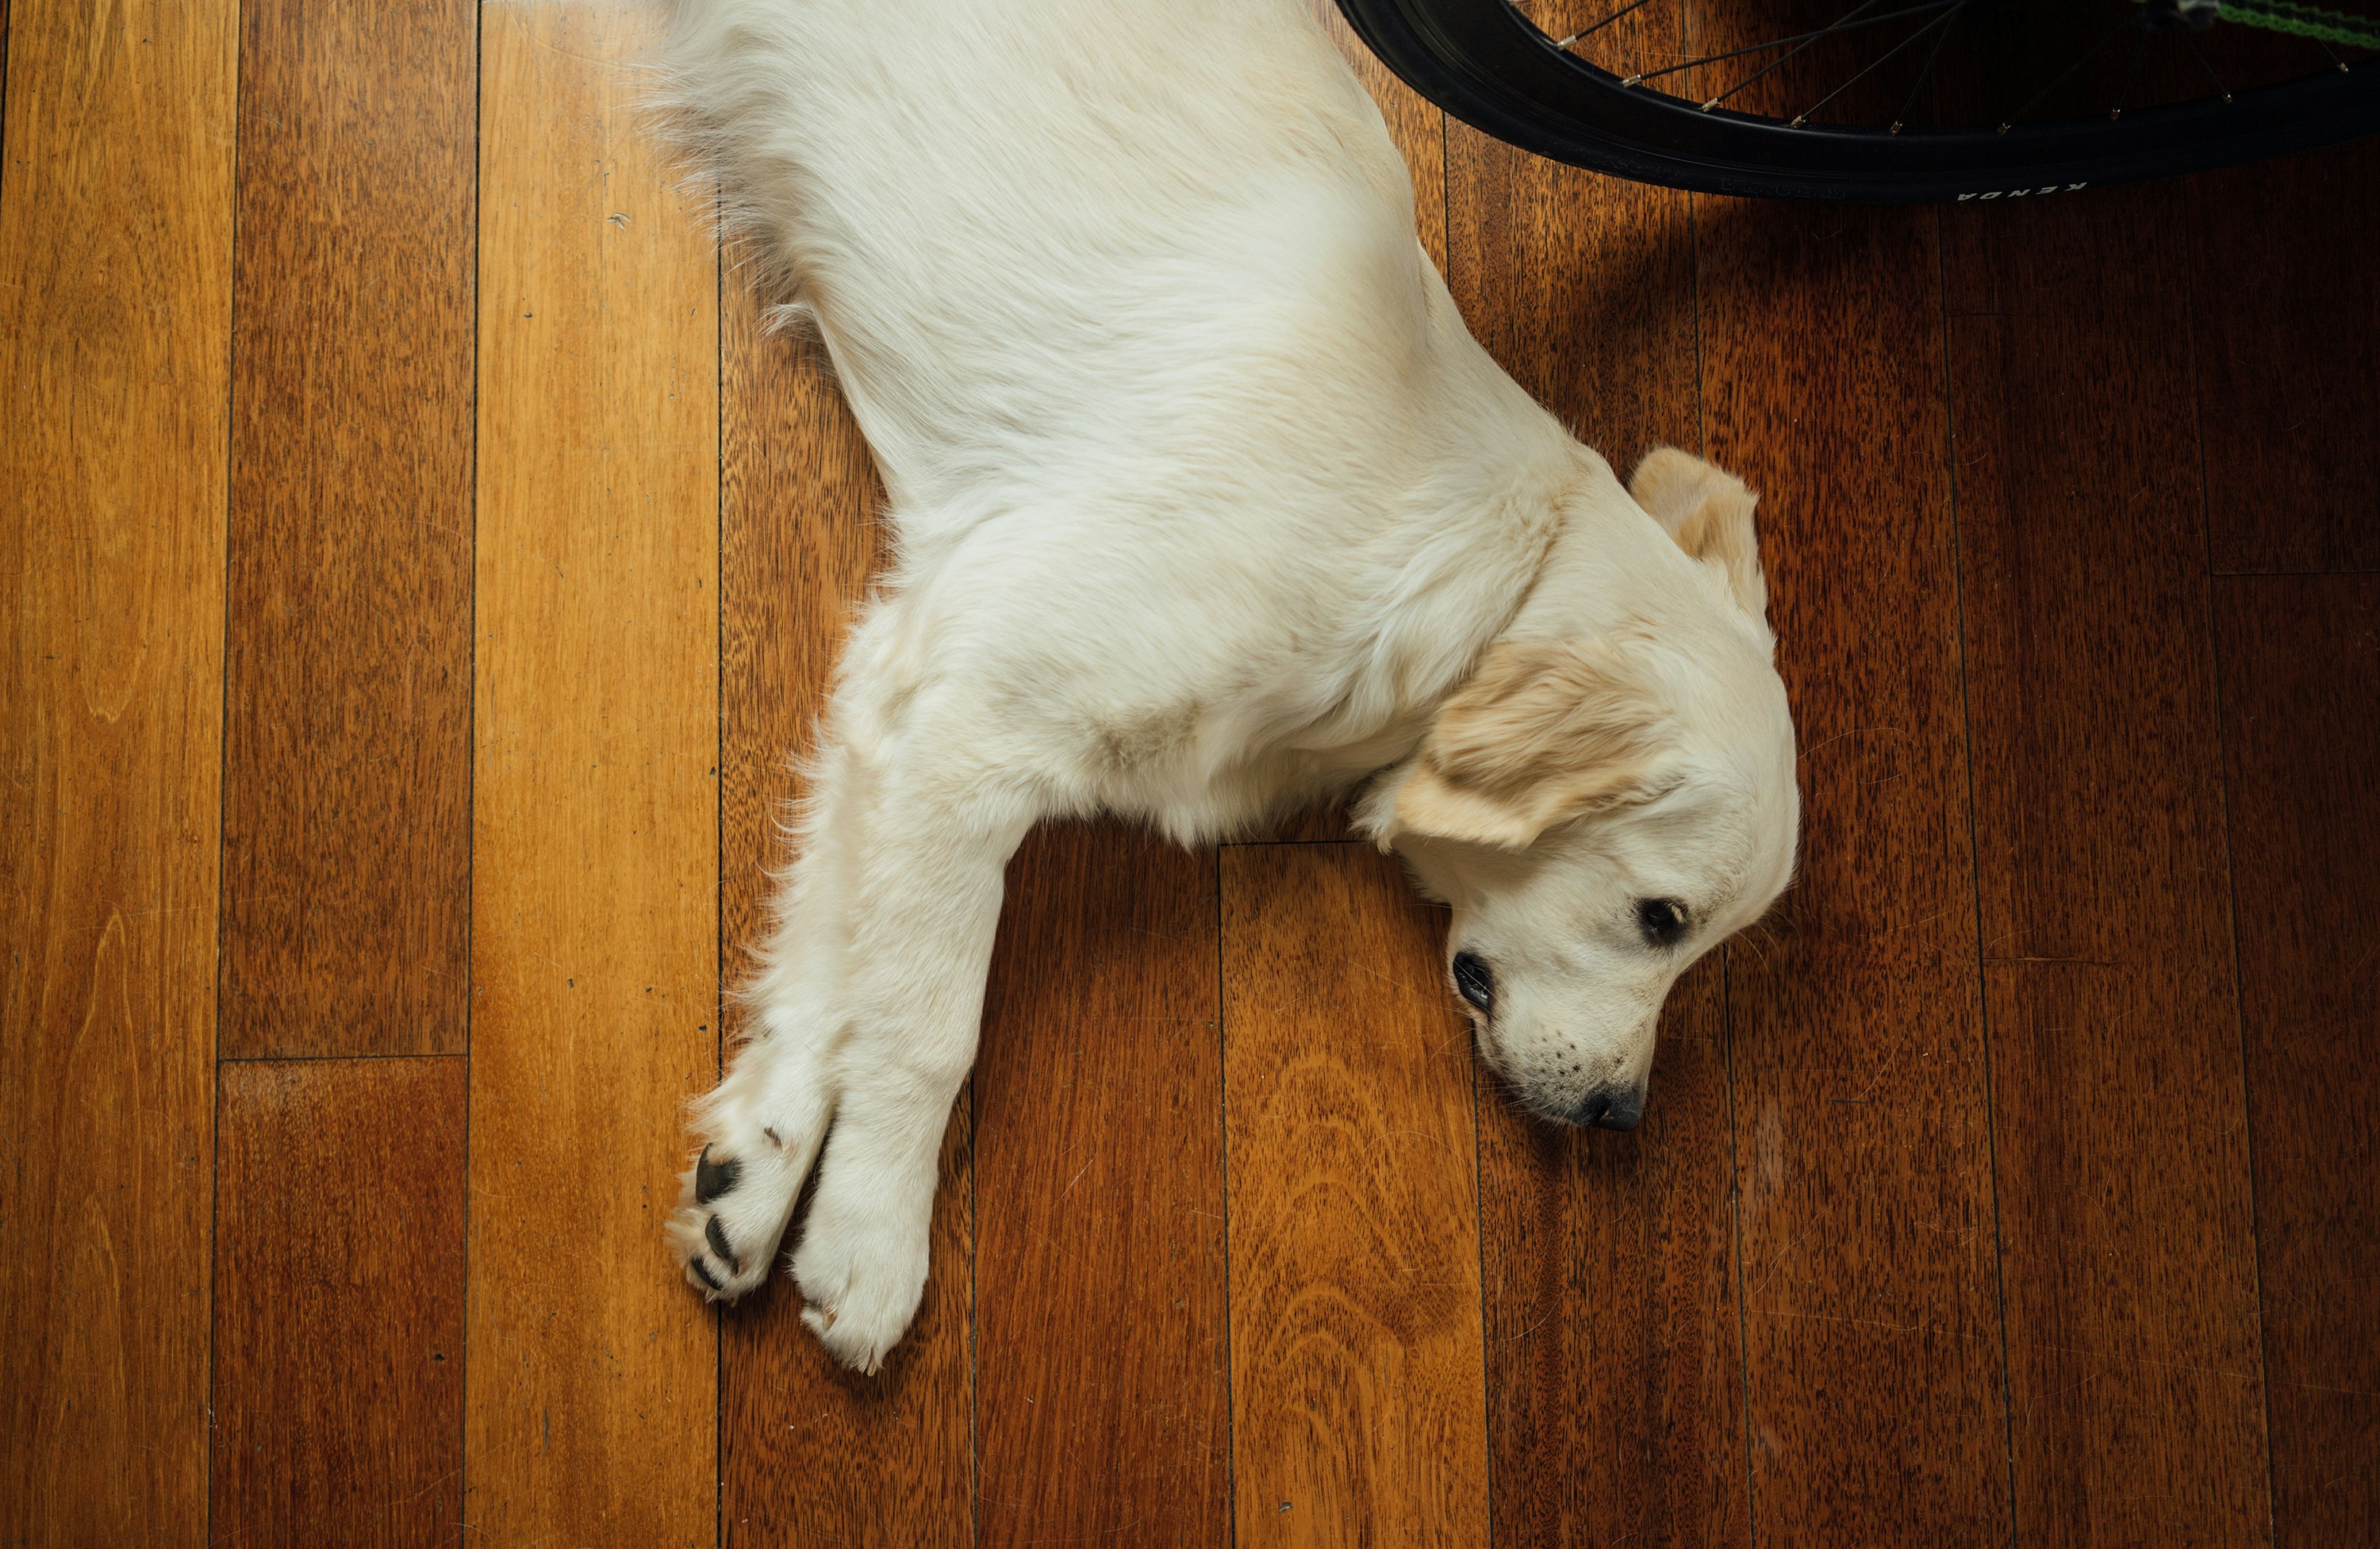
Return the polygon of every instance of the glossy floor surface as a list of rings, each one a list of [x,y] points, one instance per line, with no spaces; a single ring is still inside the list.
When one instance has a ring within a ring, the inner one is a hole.
[[[1475,1070],[1437,961],[1437,923],[1385,860],[1320,819],[1278,841],[1188,853],[1105,827],[1039,833],[1014,862],[979,1067],[951,1126],[927,1308],[884,1377],[830,1370],[786,1282],[720,1316],[673,1273],[658,1228],[679,1186],[681,1105],[709,1083],[795,748],[873,555],[873,473],[817,358],[760,329],[748,287],[631,113],[636,8],[455,0],[12,0],[0,158],[0,1543],[39,1544],[2350,1544],[2380,1522],[2380,155],[2371,144],[2178,184],[1936,210],[1799,208],[1686,197],[1553,168],[1455,126],[1370,75],[1414,169],[1424,237],[1487,346],[1619,465],[1670,442],[1739,469],[1760,491],[1774,615],[1803,742],[1801,880],[1771,920],[1699,966],[1674,996],[1641,1130],[1560,1134],[1526,1122]]]

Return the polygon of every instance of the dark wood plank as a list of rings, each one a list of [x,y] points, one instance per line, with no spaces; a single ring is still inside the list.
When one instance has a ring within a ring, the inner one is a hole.
[[[717,985],[717,261],[714,243],[634,107],[637,80],[618,64],[648,44],[645,8],[554,4],[491,7],[483,17],[472,975],[469,1351],[466,1516],[485,1541],[671,1544],[716,1542],[717,1355],[714,1318],[670,1265],[661,1233],[686,1164],[682,1106],[715,1071]]]
[[[2380,1284],[2380,1203],[2370,1184],[2380,1172],[2380,1025],[2375,1025],[2374,963],[2380,963],[2380,915],[2372,908],[2380,859],[2380,578],[2221,580],[2215,587],[2228,813],[2256,1196],[2256,1227],[2277,1543],[2308,1548],[2368,1541],[2380,1521],[2380,1348],[2373,1340],[2373,1287]]]
[[[1681,192],[1602,176],[1542,160],[1457,123],[1448,126],[1449,284],[1474,333],[1506,370],[1625,475],[1656,444],[1699,447],[1692,236],[1687,198]],[[1675,6],[1656,6],[1632,14],[1608,30],[1616,51],[1674,54],[1682,23]],[[1542,27],[1580,26],[1609,8],[1600,0],[1570,0],[1561,7],[1531,7]]]
[[[1082,1543],[1220,1545],[1229,1542],[1228,1341],[1215,852],[1188,853],[1144,832],[1068,824],[1036,834],[1009,869],[1010,891],[987,1000],[984,1045],[975,1075],[980,1543],[990,1545]]]
[[[233,1062],[222,1068],[214,1258],[212,1513],[217,1542],[361,1545],[453,1544],[461,1528],[464,1318],[464,1207],[467,1071],[460,1058]]]
[[[227,0],[96,6],[29,2],[10,11],[0,221],[0,1208],[10,1248],[0,1261],[0,1525],[15,1543],[198,1545],[206,1540],[207,1313],[220,798],[225,459],[234,220],[235,11]]]
[[[874,512],[882,498],[866,447],[831,381],[823,350],[815,341],[765,333],[748,274],[731,269],[723,281],[722,596],[723,774],[721,874],[724,974],[739,975],[765,928],[766,868],[785,860],[776,824],[799,790],[788,755],[808,745],[838,650],[879,554]],[[723,1316],[723,1513],[728,1543],[955,1545],[972,1543],[974,1507],[970,1101],[962,1096],[944,1144],[929,1283],[918,1316],[881,1374],[859,1378],[833,1363],[799,1321],[800,1298],[783,1274]]]
[[[1945,248],[1983,954],[1991,1043],[2018,1534],[2025,1542],[2261,1542],[2268,1519],[2253,1241],[2191,379],[2183,200],[2171,186],[1948,212]]]
[[[1767,922],[1729,946],[1727,963],[1755,1536],[1816,1543],[2005,1543],[2008,1534],[2005,1432],[1984,1051],[1979,1009],[1934,220],[1930,212],[1695,201],[1707,454],[1762,490],[1760,521],[1779,656],[1800,730],[1803,827],[1799,879]]]
[[[1234,1542],[1241,1544],[1485,1543],[1489,1527],[1472,1060],[1467,1025],[1455,1012],[1439,967],[1443,915],[1414,896],[1395,862],[1361,844],[1226,846],[1220,863],[1224,1046],[1229,1174]]]
[[[345,0],[334,6],[264,0],[242,8],[238,284],[235,316],[221,1046],[228,1056],[461,1051],[465,1038],[468,851],[472,353],[477,7],[464,0]]]
[[[2192,179],[2188,202],[2198,420],[2203,444],[2211,557],[2218,572],[2380,569],[2380,203],[2370,196],[2380,184],[2380,140],[2368,140]]]
[[[1640,1129],[1627,1135],[1559,1130],[1530,1118],[1481,1077],[1479,1159],[1495,1542],[1538,1545],[1635,1544],[1744,1544],[1749,1533],[1721,960],[1710,958],[1672,989],[1652,1075],[1653,1098]]]
[[[1483,1085],[1480,1158],[1496,1536],[1500,1543],[1692,1544],[1744,1543],[1749,1535],[1721,971],[1714,959],[1674,990],[1658,1051],[1646,1121],[1633,1135],[1560,1131],[1538,1123]],[[1686,196],[1547,163],[1458,124],[1449,126],[1450,287],[1475,333],[1507,369],[1623,474],[1653,445],[1699,446],[1691,235]],[[1619,48],[1676,52],[1680,15],[1666,6],[1644,8],[1615,24]],[[1594,19],[1592,3],[1533,16],[1556,30]]]

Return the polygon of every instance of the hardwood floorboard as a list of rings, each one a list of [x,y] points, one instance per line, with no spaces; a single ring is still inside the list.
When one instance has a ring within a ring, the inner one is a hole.
[[[1037,831],[1009,867],[1009,895],[988,994],[983,1047],[974,1076],[980,1543],[1020,1546],[1055,1542],[1220,1546],[1230,1542],[1225,1216],[1215,850],[1190,851],[1122,826],[1068,824]]]
[[[460,1052],[466,1041],[469,853],[473,277],[478,8],[465,0],[346,0],[334,6],[259,0],[242,7],[238,280],[235,315],[224,829],[223,1050],[231,1056]]]
[[[411,1546],[455,1543],[462,1523],[466,1065],[460,1058],[229,1061],[221,1071],[214,1256],[212,1510],[218,1540],[261,1543]]]
[[[742,974],[765,927],[766,869],[787,858],[776,828],[799,788],[789,756],[808,746],[842,641],[878,561],[880,487],[865,444],[832,381],[823,350],[815,341],[766,333],[748,272],[730,267],[722,284],[722,706],[724,774],[721,839],[722,974],[731,983]],[[974,1540],[971,1109],[963,1095],[945,1143],[936,1204],[930,1276],[918,1318],[877,1378],[856,1377],[834,1365],[799,1319],[800,1296],[783,1272],[722,1317],[722,1502],[726,1543],[958,1545]]]
[[[1226,1131],[1228,1139],[1234,1538],[1236,1544],[1486,1543],[1489,1534],[1472,1059],[1468,1030],[1447,993],[1439,962],[1443,916],[1415,899],[1396,864],[1365,844],[1227,846],[1220,859]]]
[[[206,1542],[209,1226],[212,1204],[226,420],[234,208],[235,8],[220,0],[95,6],[19,0],[8,16],[4,171],[0,171],[0,1221],[10,1244],[0,1268],[0,1522],[14,1543],[197,1545]]]
[[[638,7],[541,4],[490,8],[483,20],[472,983],[467,1521],[487,1541],[708,1544],[718,1535],[715,1320],[670,1265],[660,1227],[679,1194],[684,1101],[712,1080],[717,1026],[718,265],[707,211],[690,205],[633,103],[638,82],[617,63],[643,45],[650,15]]]
[[[2005,1427],[1984,1038],[1980,1017],[1935,222],[1931,212],[1697,200],[1695,221],[1706,454],[1761,491],[1759,518],[1779,655],[1800,732],[1803,828],[1799,878],[1765,923],[1728,946],[1728,1011],[1755,1539],[1765,1543],[2004,1543],[2008,1538]]]
[[[1480,1174],[1496,1540],[1545,1546],[1609,1543],[1626,1533],[1632,1544],[1743,1544],[1749,1538],[1721,967],[1713,958],[1675,987],[1665,1018],[1645,1125],[1632,1135],[1559,1131],[1534,1120],[1482,1081]],[[1686,196],[1553,164],[1457,124],[1448,126],[1450,288],[1475,333],[1509,372],[1625,475],[1644,452],[1662,443],[1699,450],[1693,252]],[[1676,7],[1645,8],[1615,23],[1618,48],[1673,54],[1681,44]],[[1588,4],[1536,15],[1541,26],[1574,30],[1601,13]]]
[[[2366,139],[2284,160],[2201,175],[2188,184],[2192,315],[2196,358],[2197,419],[2203,445],[2211,556],[2222,572],[2350,571],[2380,569],[2380,350],[2373,346],[2380,330],[2380,139]]]
[[[2369,1541],[2380,1520],[2380,1350],[2372,1338],[2373,1288],[2380,1283],[2380,1206],[2370,1182],[2380,1171],[2380,1069],[2375,1069],[2374,964],[2380,962],[2380,921],[2371,908],[2380,844],[2380,578],[2244,578],[2216,583],[2216,624],[2224,697],[2223,738],[2256,1193],[2256,1222],[2277,1544],[2298,1549]]]
[[[2183,200],[2172,186],[1944,213],[1945,248],[1982,938],[1991,1043],[2018,1536],[2026,1543],[2262,1542],[2268,1519],[2256,1280],[2202,514],[2192,398]]]

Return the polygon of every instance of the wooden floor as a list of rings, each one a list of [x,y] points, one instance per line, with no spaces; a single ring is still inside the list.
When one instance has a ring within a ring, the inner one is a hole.
[[[678,1282],[658,1229],[685,1162],[678,1117],[719,1059],[722,983],[753,937],[773,810],[872,551],[873,473],[815,357],[759,333],[747,287],[639,129],[622,73],[641,13],[606,5],[448,0],[13,0],[0,155],[1,770],[0,1542],[19,1544],[2350,1544],[2380,1536],[2380,282],[2374,145],[2178,184],[1947,210],[1801,208],[1685,198],[1539,163],[1382,89],[1455,296],[1490,350],[1620,465],[1664,441],[1703,450],[1759,487],[1780,659],[1801,723],[1806,828],[1800,882],[1773,919],[1697,968],[1674,996],[1641,1131],[1560,1134],[1523,1120],[1476,1072],[1436,964],[1438,925],[1385,860],[1318,820],[1297,841],[1185,853],[1107,828],[1039,833],[1014,864],[979,1066],[950,1131],[927,1307],[885,1377],[830,1370],[784,1282],[720,1317]]]

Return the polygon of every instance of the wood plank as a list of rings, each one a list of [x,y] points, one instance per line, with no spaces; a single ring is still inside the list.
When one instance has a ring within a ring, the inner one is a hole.
[[[2380,570],[2380,441],[2371,431],[2380,417],[2380,209],[2369,193],[2380,181],[2380,141],[2364,141],[2192,178],[2189,187],[2192,320],[2196,355],[2197,420],[2203,443],[2210,551],[2215,569],[2225,572]]]
[[[1985,1056],[1979,1010],[1934,218],[1930,212],[1695,200],[1707,454],[1762,491],[1761,527],[1780,665],[1797,717],[1803,799],[1800,878],[1765,925],[1730,944],[1727,963],[1755,1537],[1815,1543],[2005,1543],[2007,1474]]]
[[[262,1543],[452,1544],[461,1526],[466,1067],[459,1058],[234,1062],[222,1068],[214,1261],[212,1513],[217,1540]]]
[[[707,1544],[717,1534],[715,1321],[670,1267],[661,1233],[685,1165],[682,1103],[710,1082],[716,1059],[717,262],[708,220],[689,206],[633,105],[636,81],[616,63],[640,48],[652,18],[640,7],[552,4],[492,7],[483,18],[471,1083],[468,1523],[491,1540]]]
[[[1713,956],[1680,980],[1666,1008],[1645,1121],[1631,1134],[1560,1130],[1533,1119],[1482,1078],[1479,1156],[1495,1542],[1556,1546],[1606,1543],[1742,1544],[1750,1531],[1742,1427],[1743,1372],[1738,1304],[1722,960]]]
[[[2256,1234],[2272,1466],[2275,1542],[2305,1548],[2366,1540],[2380,1519],[2380,1349],[2371,1337],[2371,1287],[2380,1283],[2380,1203],[2369,1184],[2380,1171],[2380,1068],[2375,1068],[2374,963],[2380,963],[2380,922],[2369,905],[2380,866],[2380,578],[2271,578],[2218,581],[2214,597],[2224,701],[2223,741],[2256,1194]]]
[[[2172,186],[1948,213],[1945,238],[1982,942],[1992,1051],[2017,1531],[2027,1542],[2260,1542],[2269,1531],[2256,1285],[2198,469],[2193,436],[2182,200]]]
[[[1537,1122],[1482,1084],[1480,1159],[1496,1539],[1512,1543],[1742,1543],[1749,1538],[1721,962],[1713,958],[1673,990],[1658,1051],[1646,1121],[1634,1134],[1559,1131]],[[1646,450],[1664,443],[1699,449],[1691,230],[1685,195],[1559,166],[1456,124],[1449,125],[1450,287],[1475,333],[1506,369],[1625,474]],[[1681,18],[1675,7],[1646,7],[1614,24],[1616,49],[1676,53]],[[1541,26],[1571,30],[1596,18],[1586,6],[1534,13]]]
[[[721,869],[725,975],[735,977],[763,937],[767,868],[785,860],[776,824],[799,790],[789,754],[808,745],[843,638],[880,554],[874,514],[882,497],[866,446],[832,383],[822,347],[813,339],[767,335],[748,274],[731,269],[723,280],[722,693],[724,767]],[[799,1321],[800,1298],[783,1274],[723,1317],[722,1504],[729,1543],[953,1545],[972,1543],[974,1505],[970,1106],[963,1096],[946,1139],[933,1226],[932,1267],[920,1313],[881,1374],[858,1378],[834,1363]]]
[[[1230,1540],[1225,1218],[1215,856],[1113,826],[1064,825],[1037,833],[1009,868],[1010,891],[987,998],[984,1044],[975,1074],[978,1419],[981,1484],[978,1541],[990,1546],[1068,1542],[1222,1545]]]
[[[465,0],[351,0],[334,6],[265,0],[244,6],[240,75],[240,258],[235,317],[221,1047],[228,1056],[461,1052],[465,1043],[468,835],[474,190],[478,8]]]
[[[0,188],[0,1215],[11,1244],[0,1269],[0,1521],[18,1543],[198,1545],[206,1540],[207,1312],[220,801],[224,517],[234,205],[235,11],[227,0],[88,6],[20,0],[8,18],[4,173]]]
[[[1234,1527],[1237,1544],[1485,1543],[1488,1526],[1473,1066],[1467,1025],[1456,1013],[1439,962],[1444,919],[1413,894],[1395,862],[1363,844],[1227,846],[1220,862],[1229,1229]]]

